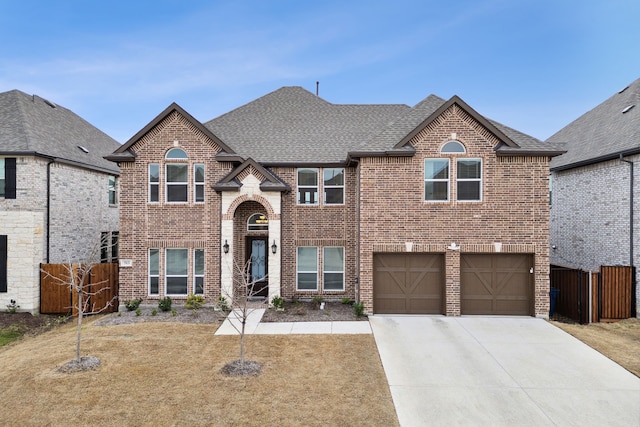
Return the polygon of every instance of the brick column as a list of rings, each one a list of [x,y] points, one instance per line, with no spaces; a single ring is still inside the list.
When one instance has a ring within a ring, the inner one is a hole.
[[[445,273],[446,287],[445,291],[446,305],[446,316],[460,316],[461,311],[460,292],[460,250],[447,249],[445,257]]]

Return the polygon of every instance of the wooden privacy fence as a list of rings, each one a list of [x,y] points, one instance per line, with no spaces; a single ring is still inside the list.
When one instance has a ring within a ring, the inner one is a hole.
[[[77,315],[77,292],[72,292],[68,284],[70,275],[70,268],[69,264],[41,264],[40,277],[40,313],[45,314]],[[85,281],[84,289],[89,296],[89,311],[100,311],[105,313],[118,311],[118,276],[119,272],[117,263],[102,263],[93,265]],[[78,276],[79,264],[72,264],[71,269]],[[110,302],[111,306],[107,307]]]
[[[555,314],[569,318],[583,324],[594,322],[621,320],[635,316],[635,267],[625,266],[601,266],[599,272],[591,272],[552,265],[550,274],[551,292],[557,291],[555,306]]]

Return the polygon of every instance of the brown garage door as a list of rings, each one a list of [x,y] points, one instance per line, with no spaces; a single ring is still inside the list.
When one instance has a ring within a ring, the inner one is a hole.
[[[529,273],[533,263],[532,256],[527,254],[461,254],[461,313],[477,315],[531,315],[533,304],[533,274]]]
[[[374,314],[444,314],[444,302],[443,298],[444,288],[444,258],[443,254],[401,253],[383,254],[374,254],[373,265],[374,269],[373,280]]]

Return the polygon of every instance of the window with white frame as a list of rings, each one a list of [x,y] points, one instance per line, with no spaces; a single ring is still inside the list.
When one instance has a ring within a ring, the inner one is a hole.
[[[424,197],[425,201],[449,201],[449,159],[425,159],[424,165],[425,171],[424,173],[425,189]]]
[[[168,163],[166,166],[166,202],[171,203],[188,202],[188,164]]]
[[[318,248],[310,246],[302,246],[297,248],[296,271],[297,271],[296,290],[317,290],[318,286]]]
[[[205,264],[204,249],[194,249],[194,287],[193,294],[200,295],[204,293],[204,280]]]
[[[261,213],[255,213],[249,217],[247,224],[247,231],[268,231],[269,227],[269,221],[266,215]]]
[[[108,181],[108,202],[111,206],[117,204],[116,180],[116,176],[109,176]]]
[[[457,141],[453,140],[451,140],[444,144],[441,149],[441,153],[446,154],[463,154],[467,151],[466,150],[463,144]]]
[[[297,172],[298,200],[298,205],[308,204],[314,205],[318,204],[318,169],[304,168],[299,168]]]
[[[165,254],[165,295],[187,295],[188,291],[188,249],[166,249]]]
[[[160,250],[156,248],[150,248],[148,254],[148,289],[149,295],[159,295],[159,280]]]
[[[194,164],[194,201],[197,203],[201,203],[205,201],[205,164]]]
[[[345,168],[325,168],[323,171],[323,183],[324,195],[323,204],[344,204],[344,198]]]
[[[149,164],[148,170],[149,172],[148,174],[149,178],[148,182],[149,186],[149,202],[155,203],[159,202],[159,182],[160,178],[159,176],[160,164]]]
[[[482,164],[481,159],[471,159],[465,158],[463,159],[457,159],[456,169],[457,185],[456,194],[457,192],[457,200],[462,201],[481,201],[482,197]]]
[[[344,291],[344,247],[323,247],[323,289],[330,291]]]

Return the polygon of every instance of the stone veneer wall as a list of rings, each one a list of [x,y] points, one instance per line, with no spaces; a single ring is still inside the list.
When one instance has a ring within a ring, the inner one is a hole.
[[[629,265],[629,237],[629,193],[630,165],[619,160],[609,161],[562,171],[552,172],[552,184],[553,188],[550,225],[551,235],[550,244],[555,245],[550,254],[552,264],[597,271],[601,265]],[[635,162],[634,171],[635,188],[634,197],[634,264],[637,268],[640,263],[640,195],[639,191],[640,169],[637,165],[640,160],[640,155],[626,158]],[[636,287],[637,296],[636,301],[640,301],[640,287]],[[640,279],[640,269],[636,268],[637,284]],[[637,310],[640,314],[640,304]]]
[[[493,242],[502,242],[502,252],[535,254],[535,293],[534,310],[536,316],[548,317],[549,253],[548,159],[544,157],[497,157],[493,148],[499,141],[457,106],[453,106],[410,141],[416,149],[415,157],[404,158],[362,158],[360,164],[360,286],[361,298],[370,313],[373,307],[373,253],[405,251],[405,242],[413,242],[413,252],[434,252],[445,253],[446,287],[446,315],[460,315],[460,255],[471,253],[495,252]],[[455,179],[450,180],[451,190],[451,202],[424,202],[424,158],[452,157],[450,175],[455,178],[455,157],[481,158],[483,163],[482,202],[457,202],[455,195]],[[451,139],[456,139],[465,145],[467,153],[463,155],[440,155],[440,146]],[[453,242],[461,246],[460,254],[448,253],[447,247]]]

